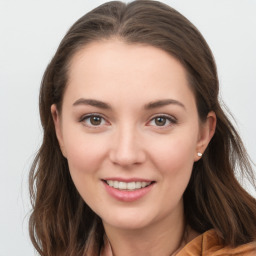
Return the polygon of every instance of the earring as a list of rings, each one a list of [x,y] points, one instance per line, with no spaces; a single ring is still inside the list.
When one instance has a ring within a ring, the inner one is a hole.
[[[198,152],[197,155],[200,157],[202,157],[202,153]]]

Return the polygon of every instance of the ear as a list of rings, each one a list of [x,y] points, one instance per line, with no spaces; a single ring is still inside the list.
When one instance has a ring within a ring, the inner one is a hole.
[[[66,154],[63,139],[61,123],[61,118],[59,113],[55,104],[51,105],[51,112],[54,123],[55,128],[56,136],[58,140],[60,148],[64,157],[66,157]]]
[[[208,113],[206,120],[202,123],[200,123],[200,128],[198,140],[196,149],[195,156],[194,160],[197,161],[201,158],[209,143],[213,136],[215,132],[217,120],[215,112],[212,111]]]

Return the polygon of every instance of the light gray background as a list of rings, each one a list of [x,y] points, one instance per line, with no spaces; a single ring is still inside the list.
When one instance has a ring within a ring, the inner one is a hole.
[[[74,1],[30,0],[17,1],[11,0],[0,0],[0,204],[0,256],[35,255],[29,240],[27,223],[29,210],[29,201],[27,185],[28,171],[35,153],[40,144],[42,132],[40,126],[38,110],[38,93],[41,78],[47,64],[54,53],[61,39],[69,27],[81,16],[104,1],[78,0]],[[162,2],[170,4],[193,22],[203,34],[211,47],[215,56],[219,72],[222,97],[234,115],[237,121],[236,125],[254,162],[256,162],[256,98],[256,0],[170,0]],[[247,187],[250,192],[254,193],[251,189]]]

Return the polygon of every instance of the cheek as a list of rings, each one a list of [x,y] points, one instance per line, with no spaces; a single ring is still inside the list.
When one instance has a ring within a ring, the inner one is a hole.
[[[159,171],[160,177],[160,181],[163,186],[161,186],[162,193],[164,194],[161,204],[166,205],[166,209],[168,210],[172,209],[177,206],[180,201],[189,182],[191,175],[194,162],[194,149],[195,145],[193,141],[186,139],[188,138],[182,137],[184,138],[172,140],[168,143],[162,143],[162,146],[159,146],[156,152],[154,160],[155,165]]]
[[[152,154],[152,158],[156,166],[158,166],[159,171],[165,175],[166,174],[174,176],[176,175],[180,177],[181,176],[189,177],[191,173],[194,161],[194,157],[196,145],[196,141],[195,137],[187,135],[179,136],[174,136],[158,141],[154,148],[150,151],[155,153]]]
[[[96,196],[97,187],[94,184],[98,184],[99,178],[99,172],[97,171],[101,169],[102,162],[104,157],[106,153],[106,149],[102,142],[102,138],[98,138],[97,136],[86,136],[85,133],[69,133],[69,136],[65,136],[65,145],[70,174],[74,183],[74,184],[81,196],[88,205],[92,208],[97,204],[102,205],[101,198]]]
[[[81,131],[73,132],[72,133],[67,131],[65,139],[66,156],[69,164],[70,172],[79,175],[84,175],[93,173],[97,170],[102,162],[102,160],[106,154],[107,149],[106,148],[106,144],[103,137],[98,135],[88,135]]]

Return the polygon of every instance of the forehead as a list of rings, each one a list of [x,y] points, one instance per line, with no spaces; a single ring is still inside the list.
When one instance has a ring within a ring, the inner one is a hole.
[[[170,67],[183,73],[185,79],[186,75],[186,71],[179,61],[167,52],[163,50],[150,45],[135,43],[127,43],[121,40],[113,38],[113,39],[91,42],[76,53],[71,60],[70,71],[69,75],[71,76],[75,72],[85,68],[91,71],[95,70],[95,72],[100,71],[111,71],[114,73],[123,74],[132,71],[135,75],[137,72],[151,70],[151,73],[162,75],[164,74],[163,66]]]
[[[159,98],[163,98],[169,96],[180,98],[185,97],[187,93],[194,98],[187,79],[186,70],[178,60],[166,52],[153,46],[138,44],[128,44],[116,39],[94,42],[87,45],[75,54],[71,61],[68,76],[68,81],[66,93],[70,94],[75,98],[82,94],[86,94],[93,98],[102,97],[113,97],[113,95],[123,98],[133,97],[140,93],[140,98],[144,97],[145,100],[151,101]]]

